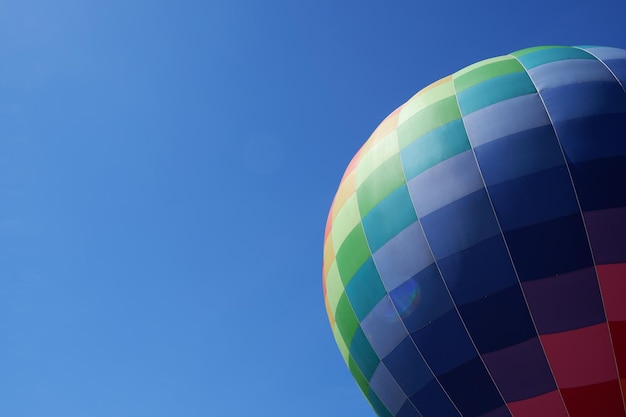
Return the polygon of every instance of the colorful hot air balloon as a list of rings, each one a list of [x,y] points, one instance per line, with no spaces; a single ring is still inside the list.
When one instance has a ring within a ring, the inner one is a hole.
[[[423,89],[384,120],[349,164],[333,201],[325,232],[323,278],[326,307],[336,342],[358,385],[380,417],[608,417],[625,416],[626,373],[626,50],[604,47],[547,47],[526,49],[469,66]]]

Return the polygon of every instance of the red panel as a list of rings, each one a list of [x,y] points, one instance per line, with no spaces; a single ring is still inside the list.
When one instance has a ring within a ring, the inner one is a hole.
[[[553,391],[546,394],[525,400],[509,403],[507,404],[514,417],[539,417],[543,416],[550,417],[568,417],[563,401],[558,391]]]
[[[596,384],[617,379],[617,371],[612,347],[610,341],[607,322],[561,333],[541,335],[540,338],[558,386],[562,388],[570,388]]]
[[[605,312],[609,321],[626,321],[626,264],[597,265],[597,271],[599,278],[601,290],[605,306]]]
[[[622,417],[626,416],[624,406],[618,381],[616,380],[588,386],[564,389],[561,391],[571,417]]]
[[[620,377],[625,378],[626,376],[626,321],[621,321],[617,322],[610,322],[609,325],[612,340]]]

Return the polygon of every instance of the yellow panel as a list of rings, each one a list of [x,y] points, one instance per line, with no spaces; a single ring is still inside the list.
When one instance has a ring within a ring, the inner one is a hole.
[[[330,267],[328,273],[326,277],[326,297],[327,298],[330,309],[334,317],[341,295],[344,293],[344,289],[336,263],[337,262],[333,262]]]
[[[339,249],[345,239],[352,230],[360,223],[361,219],[358,205],[357,194],[355,193],[348,198],[340,211],[336,215],[332,225],[331,234],[333,245],[333,247]]]
[[[334,221],[337,215],[341,210],[346,202],[350,197],[356,193],[356,174],[353,169],[350,173],[345,176],[340,184],[334,199],[332,207],[332,214],[333,224],[334,226]]]
[[[399,152],[399,148],[397,136],[397,130],[394,130],[383,138],[372,147],[370,151],[362,155],[360,163],[356,170],[356,187],[358,188],[373,171],[385,162],[391,157],[395,155]]]

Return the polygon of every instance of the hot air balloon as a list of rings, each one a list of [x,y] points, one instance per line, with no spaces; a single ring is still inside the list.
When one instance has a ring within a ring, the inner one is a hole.
[[[327,313],[338,348],[362,392],[379,417],[626,417],[626,50],[595,46],[545,46],[526,49],[476,63],[426,87],[388,116],[378,127],[348,165],[330,209],[324,240],[323,283]]]

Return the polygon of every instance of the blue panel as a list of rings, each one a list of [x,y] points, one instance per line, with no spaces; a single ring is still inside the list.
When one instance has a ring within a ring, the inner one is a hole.
[[[394,380],[393,377],[382,363],[380,363],[370,381],[370,392],[374,393],[391,413],[395,415],[405,402],[406,402],[407,398],[405,394]]]
[[[372,310],[361,323],[361,327],[378,356],[383,357],[387,356],[408,334],[401,320],[391,302],[390,298],[386,295]]]
[[[466,89],[457,94],[459,106],[463,115],[464,116],[485,107],[504,100],[537,92],[527,73],[523,71],[520,71],[491,78],[476,85]]]
[[[437,262],[456,305],[461,305],[501,290],[517,283],[517,278],[513,269],[510,258],[501,235],[497,235],[470,248],[441,260]]]
[[[626,59],[618,59],[614,60],[608,60],[604,62],[611,70],[616,77],[624,88],[626,88]]]
[[[489,193],[501,227],[505,231],[511,230],[569,215],[579,211],[578,205],[569,174],[565,166],[552,168],[510,181],[489,187]]]
[[[430,322],[436,319],[454,307],[443,281],[435,264],[433,264],[399,287],[390,294],[395,306],[400,313],[409,332],[415,331],[425,326]]]
[[[502,101],[477,111],[463,118],[472,146],[475,148],[497,139],[523,131],[551,124],[542,101],[538,94],[534,93]]]
[[[594,59],[594,57],[588,53],[582,50],[570,47],[558,47],[557,47],[535,51],[518,57],[521,63],[528,69],[533,68],[548,63],[561,60],[578,59]]]
[[[566,60],[551,63],[537,67],[529,71],[530,76],[540,92],[544,90],[559,87],[564,85],[581,83],[595,81],[614,82],[614,77],[601,62],[595,60],[586,59],[582,60]]]
[[[382,299],[386,292],[377,272],[376,267],[371,257],[358,269],[353,278],[348,284],[345,291],[357,317],[361,322],[377,303]]]
[[[417,218],[406,186],[401,186],[390,194],[374,207],[365,217],[362,222],[367,239],[371,252],[375,252],[393,237],[412,223],[416,221]],[[391,212],[395,213],[392,217],[387,214]]]
[[[433,375],[418,352],[411,338],[407,337],[404,341],[399,344],[387,357],[383,359],[383,362],[391,374],[395,377],[398,384],[409,397],[425,386],[430,381],[434,379]]]
[[[423,417],[460,417],[459,413],[450,399],[444,392],[439,384],[436,380],[433,380],[414,395],[410,399],[418,408]]]
[[[615,114],[605,114],[573,119],[554,124],[559,136],[559,140],[569,163],[576,163],[599,158],[626,155],[626,113],[617,113]]]
[[[372,407],[375,411],[378,417],[394,417],[391,413],[382,402],[374,392],[370,389],[368,393],[368,398],[370,403]]]
[[[452,310],[420,330],[412,334],[413,339],[416,343],[426,362],[431,368],[435,375],[441,375],[463,364],[476,357],[478,354],[467,333],[456,310]]]
[[[518,283],[500,292],[463,306],[459,307],[460,314],[476,346],[482,355],[487,353],[517,344],[536,336],[536,331]]]
[[[541,93],[553,123],[575,118],[600,114],[622,113],[626,112],[626,98],[624,91],[616,81],[614,82],[592,82],[580,84],[572,84],[545,91]]]
[[[396,415],[396,417],[423,417],[423,415],[417,411],[413,404],[408,400],[407,400],[401,408]]]
[[[480,358],[475,359],[448,373],[439,377],[439,379],[443,387],[464,417],[476,417],[502,406],[504,402],[482,362]]]
[[[626,157],[616,157],[612,158],[607,158],[571,165],[570,168],[582,210],[585,211],[626,206]]]
[[[488,238],[500,233],[494,214],[485,190],[480,190],[444,207],[421,219],[422,225],[436,259],[443,258],[466,249]]]
[[[485,182],[489,186],[536,172],[552,167],[564,164],[563,156],[552,125],[546,125],[517,133],[475,148],[476,157]]]
[[[377,251],[373,253],[373,257],[382,280],[389,292],[434,262],[432,255],[420,224],[417,221],[400,232],[382,247]]]
[[[440,208],[476,191],[484,187],[473,152],[469,150],[448,159],[425,171],[408,182],[408,186],[413,200],[415,211],[419,217],[425,216]]]
[[[587,267],[593,265],[586,234],[582,220],[579,214],[569,216],[505,233],[505,238],[520,280],[525,281],[547,277]]]

